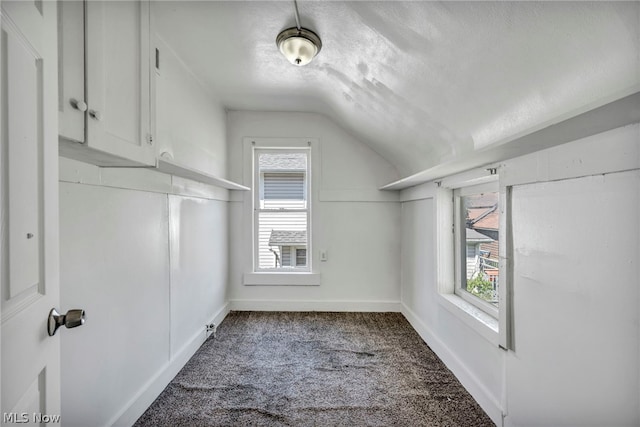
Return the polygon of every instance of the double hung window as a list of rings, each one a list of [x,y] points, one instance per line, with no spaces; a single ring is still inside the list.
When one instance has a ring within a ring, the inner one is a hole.
[[[255,177],[254,224],[255,271],[275,271],[279,272],[310,271],[310,231],[309,196],[310,192],[309,167],[309,149],[256,149],[254,156]]]

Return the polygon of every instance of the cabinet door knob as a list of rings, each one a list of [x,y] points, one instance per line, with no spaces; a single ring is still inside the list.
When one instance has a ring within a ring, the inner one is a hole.
[[[93,110],[89,110],[89,115],[94,119],[98,121],[102,120],[102,114],[98,111]]]
[[[72,106],[74,108],[82,112],[85,112],[87,109],[87,105],[84,101],[80,101],[75,99],[70,99],[70,103]]]

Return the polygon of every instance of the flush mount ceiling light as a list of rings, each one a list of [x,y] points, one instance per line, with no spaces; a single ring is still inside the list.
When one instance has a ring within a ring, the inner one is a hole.
[[[276,43],[279,49],[289,62],[297,66],[303,66],[309,63],[318,53],[321,50],[322,44],[320,37],[311,30],[301,27],[299,17],[296,0],[294,0],[294,9],[297,26],[283,30],[276,38]]]

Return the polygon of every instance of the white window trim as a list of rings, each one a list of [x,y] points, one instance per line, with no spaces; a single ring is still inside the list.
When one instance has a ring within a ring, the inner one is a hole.
[[[488,169],[478,169],[449,177],[437,183],[434,206],[435,212],[436,257],[437,257],[436,280],[439,296],[438,300],[441,305],[467,325],[494,345],[505,347],[502,335],[505,328],[500,328],[504,304],[502,297],[503,284],[506,276],[503,272],[503,263],[501,258],[500,290],[501,288],[499,318],[491,316],[455,293],[456,285],[456,272],[459,262],[455,250],[456,233],[454,231],[454,189],[474,186],[489,183],[494,186],[498,179],[498,175],[492,175]],[[502,205],[503,199],[501,187],[500,189],[501,221],[500,225],[501,229],[503,224],[502,217],[503,210]],[[506,232],[500,234],[500,246],[502,247]]]
[[[248,286],[319,286],[321,282],[321,274],[316,270],[319,262],[314,251],[307,251],[308,272],[303,272],[296,270],[290,272],[272,271],[254,271],[254,199],[254,192],[241,192],[241,201],[243,205],[243,218],[244,236],[241,250],[243,262],[242,284]],[[301,138],[243,137],[243,182],[248,184],[254,182],[254,149],[286,149],[305,148],[309,149],[309,165],[307,178],[309,183],[310,192],[307,196],[309,207],[309,220],[308,239],[311,239],[317,226],[313,220],[313,206],[317,204],[318,174],[313,171],[320,171],[320,140],[316,138]]]

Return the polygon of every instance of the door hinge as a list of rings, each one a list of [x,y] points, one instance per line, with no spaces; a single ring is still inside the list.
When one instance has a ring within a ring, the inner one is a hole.
[[[152,145],[153,143],[153,135],[150,133],[148,133],[147,136],[147,141],[149,145]]]

